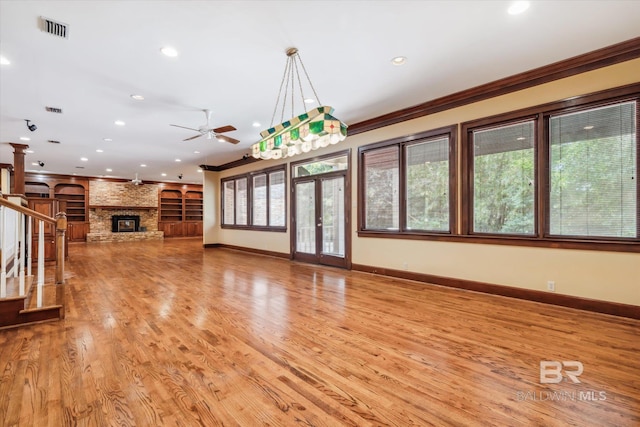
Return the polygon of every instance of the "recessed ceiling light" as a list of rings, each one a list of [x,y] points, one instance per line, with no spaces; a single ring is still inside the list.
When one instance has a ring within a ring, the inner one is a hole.
[[[594,126],[592,125],[588,125],[586,126],[582,129],[589,130],[590,130],[594,128]]]
[[[83,157],[80,158],[81,161],[86,161],[84,162],[88,161],[88,158],[84,157]]]
[[[200,154],[200,152],[196,150],[197,151],[192,152],[195,154]]]
[[[172,47],[167,46],[160,49],[163,54],[169,57],[176,57],[179,55],[178,54],[177,50]]]
[[[36,152],[33,150],[26,150],[26,153],[32,154]]]
[[[38,163],[36,162],[32,162],[31,165],[34,166],[38,166]]]
[[[518,137],[517,140],[520,141],[527,139],[524,137]]]
[[[168,175],[166,173],[162,173],[161,176],[165,177]]]
[[[5,57],[4,56],[0,56],[0,65],[10,65],[11,62]]]
[[[114,141],[110,138],[104,138],[103,141],[108,142]]]
[[[125,122],[121,120],[117,120],[113,123],[116,125],[120,126],[124,126],[125,124]]]
[[[530,1],[514,1],[508,9],[508,13],[511,15],[516,15],[522,13],[528,9],[530,5]]]
[[[258,122],[253,122],[252,126],[255,127],[259,127],[262,125]]]
[[[315,102],[315,100],[311,98],[308,98],[304,99],[304,102],[307,104],[311,104]]]
[[[144,96],[135,94],[130,95],[131,98],[138,101],[141,101],[145,99]]]
[[[145,167],[148,165],[144,164],[140,164],[140,167]]]
[[[106,172],[112,172],[112,169],[110,168],[106,168]]]
[[[405,64],[407,60],[407,58],[403,56],[397,56],[399,57],[394,57],[391,61],[392,64],[398,66]]]
[[[177,158],[176,157],[175,162],[181,162],[181,159]]]
[[[101,149],[96,149],[96,152],[101,153],[104,151]]]
[[[198,174],[199,173],[202,173],[202,169],[197,169]]]
[[[19,139],[23,141],[30,141],[30,138],[28,137],[20,137]]]

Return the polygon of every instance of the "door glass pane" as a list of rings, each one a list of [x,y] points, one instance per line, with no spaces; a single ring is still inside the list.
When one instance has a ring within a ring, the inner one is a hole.
[[[344,225],[345,221],[344,190],[344,177],[322,180],[322,216],[321,220],[322,226],[322,253],[330,255],[344,257],[345,252],[344,248],[345,234]]]
[[[296,183],[296,252],[316,254],[316,240],[315,235],[316,231],[315,216],[315,182],[310,182]]]
[[[313,161],[313,162],[303,164],[295,166],[293,174],[294,177],[300,177],[332,172],[342,170],[346,170],[348,167],[348,157],[345,155],[337,157]]]

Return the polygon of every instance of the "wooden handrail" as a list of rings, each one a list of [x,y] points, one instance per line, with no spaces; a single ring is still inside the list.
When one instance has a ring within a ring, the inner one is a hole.
[[[55,225],[56,223],[56,219],[45,215],[36,211],[24,207],[13,203],[1,197],[0,198],[0,205],[13,209],[19,212],[35,218],[43,221],[47,223]]]

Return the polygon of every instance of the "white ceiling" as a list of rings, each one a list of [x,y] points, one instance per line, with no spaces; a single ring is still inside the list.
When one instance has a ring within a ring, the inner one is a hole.
[[[13,149],[7,142],[27,143],[34,152],[26,155],[27,171],[132,178],[136,172],[145,180],[178,181],[177,175],[184,174],[183,182],[202,182],[199,164],[219,165],[240,159],[259,138],[259,132],[269,126],[286,60],[285,48],[296,46],[323,104],[335,107],[335,116],[351,124],[640,36],[640,1],[534,1],[524,15],[508,15],[509,1],[52,1],[0,0],[0,54],[12,63],[0,66],[0,163],[13,163]],[[204,108],[212,110],[212,126],[234,125],[238,130],[225,134],[241,141],[238,145],[202,138],[181,142],[196,133],[168,125],[175,124],[196,128],[205,123]],[[40,31],[38,21],[40,15],[69,25],[69,39],[62,39]],[[160,48],[171,45],[179,51],[177,59],[161,55]],[[409,58],[404,66],[393,66],[389,60],[400,55]],[[45,105],[64,109],[62,115],[45,112]],[[23,119],[30,119],[39,129],[29,132]],[[133,101],[130,94],[143,94],[145,101]],[[306,108],[299,102],[294,113],[299,114]],[[113,125],[117,119],[127,122],[123,128]],[[19,137],[31,137],[29,142],[20,142]],[[31,166],[40,159],[46,166]],[[251,124],[256,121],[262,124],[258,129]]]

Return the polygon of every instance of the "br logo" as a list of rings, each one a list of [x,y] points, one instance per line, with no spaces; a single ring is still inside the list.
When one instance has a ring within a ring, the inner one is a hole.
[[[574,384],[582,382],[578,378],[583,372],[584,368],[582,363],[578,361],[540,361],[540,384],[559,383],[563,380],[563,367],[564,369],[564,373]]]

